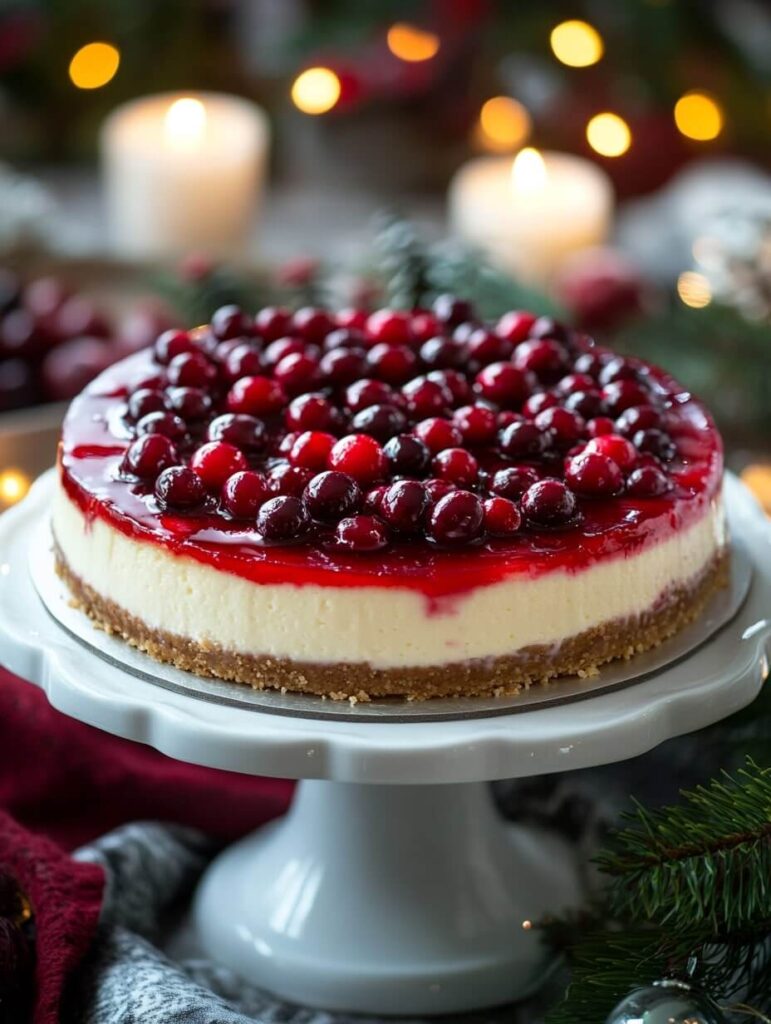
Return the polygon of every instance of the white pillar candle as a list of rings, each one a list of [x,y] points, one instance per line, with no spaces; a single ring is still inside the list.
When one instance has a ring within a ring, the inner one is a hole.
[[[112,247],[123,255],[138,258],[168,258],[199,250],[216,257],[237,257],[243,254],[249,240],[254,212],[265,179],[270,129],[264,111],[247,100],[223,94],[205,93],[193,95],[166,94],[142,98],[117,108],[103,125],[101,145],[107,216]]]
[[[452,228],[458,236],[485,252],[494,264],[528,283],[547,284],[568,256],[579,250],[601,244],[609,234],[613,209],[613,191],[610,179],[600,167],[580,157],[554,152],[542,153],[528,147],[514,157],[481,157],[468,162],[457,172],[450,186],[449,209]]]

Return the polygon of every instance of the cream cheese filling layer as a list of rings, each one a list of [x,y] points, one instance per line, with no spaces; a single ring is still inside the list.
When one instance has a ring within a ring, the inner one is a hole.
[[[259,585],[171,552],[161,546],[132,539],[98,518],[87,524],[80,510],[59,486],[54,502],[53,527],[55,538],[71,570],[91,588],[152,628],[228,651],[315,663],[366,662],[379,669],[425,666],[509,655],[529,645],[554,645],[610,620],[632,617],[651,607],[669,589],[698,577],[725,544],[724,519],[720,500],[707,507],[703,516],[686,529],[630,557],[613,559],[577,573],[557,571],[534,578],[513,578],[460,595],[443,611],[430,611],[422,595],[406,588],[343,588],[293,584]]]

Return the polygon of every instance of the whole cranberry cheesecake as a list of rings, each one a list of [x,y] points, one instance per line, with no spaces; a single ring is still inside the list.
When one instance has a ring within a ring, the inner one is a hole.
[[[636,359],[620,357],[552,319],[514,310],[492,325],[478,321],[469,303],[443,295],[431,309],[414,312],[263,308],[256,316],[225,306],[202,329],[164,332],[153,347],[107,369],[74,401],[64,422],[53,523],[58,570],[78,603],[96,622],[158,659],[203,674],[253,685],[352,698],[507,694],[550,677],[592,673],[600,664],[652,647],[694,619],[726,577],[727,550],[721,499],[722,449],[719,435],[706,409],[665,373]]]

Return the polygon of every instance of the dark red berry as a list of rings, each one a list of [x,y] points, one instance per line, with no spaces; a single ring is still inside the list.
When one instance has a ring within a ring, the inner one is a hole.
[[[543,431],[548,431],[557,446],[563,449],[567,449],[577,442],[585,433],[585,424],[580,415],[567,409],[556,407],[552,407],[541,412],[535,417],[534,424]]]
[[[299,431],[318,430],[326,431],[336,425],[336,412],[327,398],[320,394],[312,393],[307,393],[294,398],[290,403],[285,414],[286,425],[291,430]]]
[[[388,461],[390,472],[395,476],[421,477],[427,472],[430,461],[430,452],[427,446],[419,439],[410,435],[403,434],[392,438],[385,444],[384,453]]]
[[[420,530],[423,518],[429,504],[429,500],[425,488],[420,482],[413,480],[400,480],[387,487],[379,498],[378,507],[379,513],[389,526],[402,533],[414,533]]]
[[[596,391],[596,385],[594,380],[590,375],[573,372],[560,379],[556,385],[555,390],[558,394],[566,396],[577,392]]]
[[[387,473],[388,462],[381,445],[374,437],[364,434],[346,436],[336,442],[329,453],[327,464],[330,469],[349,475],[362,486],[367,486],[383,478]]]
[[[460,432],[462,439],[465,443],[473,446],[486,445],[494,441],[497,433],[497,421],[496,414],[489,408],[480,404],[463,406],[453,412],[453,422]]]
[[[525,402],[522,407],[522,415],[528,419],[534,419],[539,413],[548,408],[554,407],[559,404],[556,396],[548,392],[539,392],[530,396]]]
[[[272,493],[280,495],[292,495],[298,497],[302,496],[306,487],[314,475],[314,471],[297,466],[292,466],[286,462],[281,462],[271,467],[267,478]]]
[[[528,333],[530,338],[537,339],[555,339],[561,342],[567,342],[570,337],[570,331],[565,325],[549,316],[539,316],[531,326]]]
[[[453,402],[452,394],[448,387],[420,375],[402,387],[402,394],[405,400],[408,413],[415,419],[422,419],[446,414],[451,409]]]
[[[286,336],[276,340],[268,345],[262,356],[264,367],[268,369],[274,369],[285,356],[296,354],[305,354],[308,348],[318,351],[314,346],[309,346],[303,339]],[[254,370],[250,372],[260,372]]]
[[[465,449],[456,447],[443,450],[434,457],[432,464],[432,469],[435,476],[440,479],[446,479],[460,488],[470,488],[476,484],[479,474],[479,467],[476,458]]]
[[[369,315],[365,327],[366,334],[374,342],[383,342],[392,345],[403,345],[411,339],[410,315],[405,312],[388,309],[381,309]]]
[[[296,311],[292,318],[292,330],[307,341],[315,343],[321,343],[334,326],[328,311],[313,307],[305,307]]]
[[[381,405],[377,404],[366,408],[355,414],[350,423],[351,432],[368,434],[383,443],[395,435],[400,433],[406,428],[406,419],[401,410],[391,405]]]
[[[450,294],[442,294],[436,298],[432,307],[433,313],[440,322],[450,327],[454,327],[461,323],[475,320],[474,309],[470,303]]]
[[[433,478],[424,481],[423,484],[429,503],[429,507],[433,508],[437,504],[439,500],[447,495],[456,491],[455,487],[450,481]]]
[[[433,540],[442,545],[451,545],[467,543],[478,537],[482,530],[484,515],[482,502],[478,496],[466,490],[457,490],[442,497],[431,509],[428,519],[428,533]]]
[[[383,549],[388,543],[388,534],[386,528],[382,522],[374,516],[364,515],[355,515],[341,520],[337,525],[335,532],[335,542],[338,547],[344,550],[359,554],[372,553]]]
[[[435,337],[440,333],[441,325],[437,317],[427,310],[418,310],[411,315],[410,328],[412,336],[416,341],[421,343]]]
[[[460,431],[454,423],[442,417],[432,417],[421,421],[415,425],[413,432],[426,446],[433,455],[446,448],[459,446],[462,441],[462,436]]]
[[[168,377],[170,385],[204,388],[211,386],[217,375],[216,368],[202,352],[185,352],[174,357],[168,367]]]
[[[369,314],[365,309],[357,308],[345,308],[338,311],[334,316],[334,321],[337,326],[341,328],[348,328],[362,331],[366,324]]]
[[[226,340],[251,334],[253,330],[253,322],[250,316],[243,312],[237,305],[225,305],[216,310],[211,319],[211,333],[219,340]]]
[[[600,356],[594,352],[585,352],[577,357],[574,364],[574,371],[591,377],[597,379],[602,368],[603,362]]]
[[[230,443],[219,441],[206,442],[193,453],[190,462],[190,466],[201,479],[206,487],[213,492],[219,492],[226,480],[233,474],[247,468],[247,461],[242,451]]]
[[[475,379],[475,388],[480,395],[502,408],[519,408],[531,392],[533,382],[529,375],[508,362],[497,362],[486,367],[478,373]]]
[[[187,434],[187,428],[185,422],[178,416],[172,413],[159,411],[150,413],[142,417],[138,422],[136,426],[137,435],[156,434],[161,434],[179,443]]]
[[[266,431],[264,423],[258,418],[244,414],[223,414],[212,420],[208,426],[206,433],[207,441],[224,441],[246,452],[253,453],[264,449],[266,442]]]
[[[586,425],[586,433],[590,439],[601,436],[616,433],[616,427],[613,420],[607,417],[599,416],[589,420]]]
[[[626,437],[632,437],[637,431],[652,428],[659,428],[661,424],[661,417],[658,411],[651,405],[629,407],[621,414],[616,422],[616,431]]]
[[[520,529],[522,518],[520,512],[514,502],[504,497],[498,496],[487,499],[483,502],[484,518],[484,529],[492,537],[508,537],[513,535]]]
[[[155,481],[161,471],[178,462],[177,452],[173,442],[162,434],[146,434],[136,439],[127,449],[123,459],[122,468],[124,472],[145,481]]]
[[[246,343],[241,343],[236,345],[230,350],[225,359],[225,373],[229,381],[235,381],[245,376],[249,376],[261,373],[263,368],[261,354],[253,345]]]
[[[347,385],[361,378],[366,371],[366,360],[363,350],[355,349],[336,348],[327,352],[322,356],[319,366],[322,377],[332,385]]]
[[[199,506],[204,500],[206,496],[205,488],[199,477],[189,468],[182,466],[172,466],[162,471],[155,482],[155,496],[161,509],[187,509]]]
[[[297,539],[303,535],[309,526],[308,515],[301,499],[291,495],[281,495],[268,500],[260,507],[257,518],[257,527],[262,536],[268,541],[287,541]]]
[[[637,451],[631,442],[617,434],[608,434],[593,438],[588,442],[586,450],[590,452],[597,452],[610,458],[625,472],[629,471],[635,464],[637,460]]]
[[[515,466],[497,470],[493,475],[489,488],[494,494],[510,499],[520,498],[525,491],[542,478],[535,468],[528,466]]]
[[[676,455],[676,448],[668,434],[657,428],[640,429],[634,434],[633,443],[639,452],[651,454],[665,461],[671,460]]]
[[[550,436],[533,422],[524,421],[510,424],[501,431],[498,444],[499,450],[508,458],[517,459],[538,458],[550,447]]]
[[[326,468],[329,455],[336,440],[334,435],[319,431],[306,431],[298,435],[293,442],[289,454],[289,461],[292,465],[319,471]]]
[[[167,411],[168,407],[167,399],[163,392],[157,389],[141,388],[131,395],[128,400],[127,415],[130,420],[137,421],[150,413]]]
[[[232,386],[227,396],[227,406],[230,411],[236,413],[243,413],[256,416],[269,416],[282,408],[286,401],[286,394],[280,383],[265,376],[253,376],[240,379]]]
[[[291,312],[285,308],[268,306],[261,309],[255,317],[255,328],[258,334],[268,343],[269,343],[287,334],[291,321]]]
[[[437,336],[425,341],[420,348],[420,359],[426,367],[434,369],[445,369],[460,366],[463,360],[463,350],[456,342],[441,336]]]
[[[372,514],[380,515],[380,511],[382,500],[387,490],[389,485],[382,484],[368,490],[364,496],[363,505],[364,509]]]
[[[440,385],[448,390],[452,397],[453,404],[458,405],[468,402],[472,394],[471,387],[466,378],[460,371],[449,368],[440,370],[432,370],[427,375],[427,380]]]
[[[204,419],[211,412],[212,404],[210,396],[202,389],[190,387],[172,387],[167,392],[167,400],[170,408],[187,422],[195,422]]]
[[[364,378],[353,383],[346,389],[345,398],[345,403],[349,410],[354,413],[375,404],[393,404],[394,393],[391,387],[383,382]]]
[[[639,379],[639,373],[637,368],[627,360],[621,357],[613,358],[604,365],[599,373],[598,379],[600,384],[604,386],[616,381],[625,380],[631,380],[635,381]]]
[[[287,394],[296,395],[303,391],[311,389],[318,384],[320,377],[319,365],[317,360],[306,354],[296,352],[285,356],[276,366],[274,370],[274,380],[283,387]]]
[[[324,352],[334,351],[338,349],[352,349],[364,351],[369,347],[369,342],[363,331],[345,328],[339,328],[331,331],[325,338],[323,344]]]
[[[539,340],[529,340],[522,343],[516,348],[513,359],[515,367],[534,373],[540,381],[549,382],[556,381],[562,377],[569,364],[569,356],[567,351],[561,343],[550,337]]]
[[[495,330],[499,336],[515,344],[522,342],[527,338],[536,319],[534,314],[524,311],[513,310],[504,314],[497,323]]]
[[[362,503],[361,490],[353,478],[344,473],[335,471],[327,471],[318,474],[309,482],[304,493],[304,500],[310,514],[317,520],[333,522],[356,512]]]
[[[470,367],[483,367],[495,362],[507,360],[511,355],[514,347],[511,341],[504,339],[494,332],[485,328],[475,328],[465,343],[466,357]]]
[[[369,370],[373,377],[386,381],[391,384],[400,384],[412,377],[418,360],[413,350],[403,345],[393,345],[382,342],[375,345],[367,354],[367,362]]]
[[[155,342],[153,352],[155,360],[162,365],[168,365],[175,356],[185,353],[197,352],[197,346],[188,331],[171,329],[162,333]]]
[[[260,508],[271,496],[271,490],[265,478],[260,473],[249,470],[242,470],[228,477],[223,486],[221,499],[224,507],[234,518],[243,519],[255,519]]]
[[[544,479],[533,485],[522,496],[522,510],[529,521],[538,526],[555,526],[567,524],[576,516],[576,500],[573,494],[563,482],[555,479]]]
[[[651,465],[644,465],[633,470],[628,477],[626,485],[627,492],[630,496],[638,498],[650,498],[659,496],[667,491],[671,485],[669,479],[661,468]]]
[[[603,409],[603,403],[599,392],[595,390],[587,391],[575,391],[566,396],[564,400],[564,407],[568,410],[577,414],[584,420],[590,419],[595,417],[602,413]]]
[[[622,379],[611,383],[603,387],[601,394],[608,411],[614,416],[618,416],[627,409],[631,407],[647,404],[650,397],[648,391],[636,380]]]
[[[586,451],[569,460],[565,469],[565,481],[574,492],[588,497],[611,497],[621,492],[624,484],[623,474],[617,463],[607,456],[594,452]]]

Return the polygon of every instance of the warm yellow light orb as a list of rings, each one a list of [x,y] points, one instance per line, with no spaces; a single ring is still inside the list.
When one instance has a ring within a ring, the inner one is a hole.
[[[295,79],[291,89],[291,98],[296,107],[304,113],[312,115],[319,115],[327,112],[334,108],[340,98],[341,90],[340,80],[333,70],[325,67],[313,67],[305,70]]]
[[[421,29],[409,23],[401,22],[393,25],[387,30],[387,44],[389,49],[396,57],[407,62],[421,62],[433,58],[440,49],[440,39],[435,33]]]
[[[73,84],[78,88],[86,90],[99,88],[110,82],[117,72],[120,61],[120,52],[114,45],[102,42],[94,42],[81,47],[73,56],[69,65],[69,76]]]
[[[487,150],[505,152],[518,148],[525,142],[531,132],[531,118],[526,108],[518,100],[505,96],[496,96],[486,101],[479,112],[478,135],[480,142]]]
[[[593,26],[582,20],[567,20],[557,25],[550,34],[550,44],[555,57],[562,63],[572,67],[585,67],[595,64],[602,58],[604,51],[604,44],[601,36]]]
[[[685,136],[696,141],[707,141],[715,139],[722,131],[724,120],[721,108],[715,100],[707,94],[694,91],[685,94],[676,102],[674,110],[674,117],[677,128]]]
[[[677,281],[677,291],[682,303],[691,308],[698,309],[706,307],[712,301],[712,292],[709,282],[705,276],[695,271],[687,271],[680,274]]]
[[[603,112],[592,117],[586,126],[586,137],[589,144],[594,151],[603,156],[610,157],[617,157],[623,155],[630,147],[632,139],[631,132],[627,123],[619,115],[608,112]]]
[[[18,469],[10,468],[0,473],[0,501],[6,505],[11,505],[19,501],[25,496],[29,489],[30,485],[30,479],[25,473]]]

